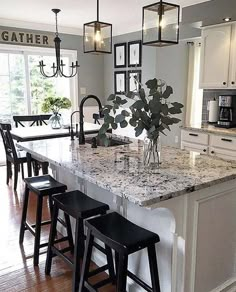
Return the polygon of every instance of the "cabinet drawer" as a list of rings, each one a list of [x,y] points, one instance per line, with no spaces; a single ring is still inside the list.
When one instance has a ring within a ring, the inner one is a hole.
[[[222,148],[230,150],[232,150],[236,151],[236,138],[228,136],[224,136],[212,135],[210,137],[210,145],[213,147]]]
[[[202,133],[195,131],[190,131],[182,130],[181,134],[182,138],[182,141],[186,141],[188,142],[200,144],[204,145],[208,145],[208,134]]]
[[[210,147],[209,149],[209,153],[211,156],[215,156],[219,157],[223,159],[230,160],[236,160],[236,151],[228,150],[220,148],[214,147]]]
[[[208,147],[204,145],[196,144],[182,141],[181,144],[181,149],[189,151],[197,152],[203,154],[208,154]]]

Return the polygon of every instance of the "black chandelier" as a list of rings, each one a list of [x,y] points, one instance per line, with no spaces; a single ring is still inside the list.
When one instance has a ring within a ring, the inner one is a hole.
[[[99,0],[97,0],[97,20],[84,24],[84,53],[88,53],[105,54],[107,53],[110,54],[112,53],[112,24],[103,22],[102,23],[99,19]]]
[[[62,60],[60,54],[60,46],[61,40],[59,37],[58,29],[57,14],[62,10],[58,9],[52,9],[52,12],[55,13],[56,25],[56,29],[54,41],[55,45],[56,61],[56,65],[54,62],[51,68],[53,69],[51,75],[46,74],[44,70],[45,65],[42,59],[39,63],[40,72],[43,76],[47,78],[58,77],[63,77],[70,78],[75,76],[78,72],[79,65],[77,60],[75,64],[74,63],[73,61],[70,67],[71,69],[71,74],[67,75],[63,72],[64,67],[65,65]]]

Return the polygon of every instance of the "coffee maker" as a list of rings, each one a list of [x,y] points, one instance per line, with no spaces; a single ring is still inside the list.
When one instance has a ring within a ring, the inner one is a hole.
[[[236,96],[230,95],[222,95],[220,96],[219,97],[219,119],[217,125],[218,127],[229,128],[236,126]]]

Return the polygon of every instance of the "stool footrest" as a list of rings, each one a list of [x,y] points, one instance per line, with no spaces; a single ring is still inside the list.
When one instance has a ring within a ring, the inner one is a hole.
[[[89,278],[94,276],[102,272],[103,272],[108,269],[108,265],[109,264],[105,265],[96,269],[95,269],[90,272],[89,271],[88,278]]]
[[[41,224],[41,226],[46,225],[47,225],[51,224],[51,220],[45,220],[47,221],[42,221]],[[36,227],[36,224],[32,224],[31,227],[34,228]]]
[[[132,280],[138,284],[144,289],[149,292],[152,292],[153,290],[152,288],[139,278],[131,272],[129,271],[127,271],[127,273],[128,277],[132,279]]]
[[[56,255],[60,257],[72,268],[73,268],[73,261],[63,253],[67,252],[65,251],[70,251],[71,250],[69,248],[67,248],[60,250],[53,246],[52,248],[52,252]],[[69,249],[69,250],[66,250],[68,249]]]
[[[107,253],[105,248],[104,248],[97,243],[95,242],[94,241],[93,246],[100,251],[105,254]]]
[[[26,221],[24,224],[26,226],[24,227],[26,231],[27,229],[31,234],[35,236],[35,231],[30,224]]]

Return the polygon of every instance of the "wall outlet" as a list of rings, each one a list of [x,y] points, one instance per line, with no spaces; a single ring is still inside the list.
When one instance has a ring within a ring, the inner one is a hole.
[[[86,88],[85,87],[81,87],[80,90],[80,94],[85,95],[86,95]]]
[[[178,143],[179,141],[179,137],[177,136],[175,136],[175,143]]]

